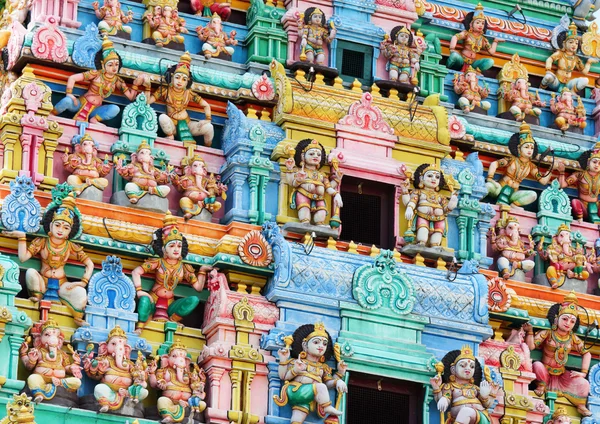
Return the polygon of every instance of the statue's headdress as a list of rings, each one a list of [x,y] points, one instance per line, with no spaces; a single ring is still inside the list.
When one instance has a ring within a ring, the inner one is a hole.
[[[577,39],[579,40],[578,32],[577,31],[577,27],[574,22],[571,22],[567,31],[566,37],[565,40],[566,41],[570,39]]]
[[[324,15],[324,13],[317,7],[315,7],[315,8],[310,14],[308,18],[310,19],[313,15],[317,14],[318,15]]]
[[[484,7],[480,4],[482,3],[478,3],[473,14],[473,20],[479,19],[483,19],[485,20],[486,18],[483,11],[484,11]]]
[[[183,167],[190,166],[195,162],[198,161],[203,163],[206,165],[205,161],[200,154],[197,153],[192,156],[187,156],[182,159],[181,164]]]
[[[461,350],[460,354],[456,357],[454,361],[451,365],[452,366],[456,365],[459,361],[465,359],[469,359],[474,361],[476,360],[473,354],[473,351],[471,347],[467,345],[464,345],[461,349]]]
[[[147,141],[148,140],[142,140],[138,147],[136,151],[138,154],[141,150],[145,149],[152,150],[152,148]]]
[[[309,150],[312,149],[321,149],[321,147],[318,141],[314,139],[307,145],[306,146],[302,151],[302,155],[303,154]]]
[[[163,241],[163,246],[165,246],[169,243],[173,241],[182,241],[183,237],[181,233],[177,227],[177,217],[173,216],[168,210],[163,221],[162,237]]]
[[[594,148],[591,152],[589,159],[588,157],[588,162],[593,158],[600,158],[600,142],[598,142],[594,147]]]
[[[75,198],[72,192],[68,194],[62,201],[61,205],[59,207],[56,211],[53,216],[52,221],[62,221],[66,222],[70,225],[73,225],[73,221],[76,214],[75,210],[76,206]]]
[[[180,339],[176,339],[176,341],[169,347],[168,352],[169,356],[172,352],[173,351],[178,349],[185,350],[187,353],[187,347],[182,343],[181,343]]]
[[[520,147],[524,144],[531,143],[535,144],[535,140],[533,138],[529,124],[523,122],[520,127],[519,136],[519,147]]]
[[[556,235],[560,234],[563,231],[571,232],[571,230],[569,226],[563,223],[557,228]]]
[[[180,73],[184,74],[189,77],[191,73],[191,60],[192,60],[190,55],[187,51],[180,57],[179,62],[174,72],[175,73]]]
[[[125,332],[121,327],[117,325],[110,331],[108,335],[107,340],[109,340],[114,337],[128,338]]]
[[[578,299],[573,291],[565,296],[564,301],[561,305],[558,312],[557,316],[560,317],[561,315],[568,314],[573,315],[577,317],[579,310]]]
[[[111,60],[118,60],[119,58],[114,48],[114,45],[112,41],[106,37],[105,37],[102,43],[102,63],[104,64]]]
[[[322,322],[318,322],[314,324],[314,330],[306,336],[303,340],[304,341],[308,341],[312,338],[317,337],[323,337],[327,339],[329,339],[329,338],[324,325]]]
[[[55,320],[50,318],[51,319],[46,320],[40,327],[40,334],[44,332],[46,329],[53,328],[59,329],[60,328],[58,324]]]

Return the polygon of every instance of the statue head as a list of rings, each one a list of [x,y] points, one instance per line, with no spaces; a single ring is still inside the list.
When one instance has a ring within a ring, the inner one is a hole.
[[[517,78],[515,82],[512,84],[514,84],[514,88],[520,91],[521,90],[528,90],[530,85],[527,78],[523,77],[519,77],[521,78]]]
[[[35,422],[34,411],[34,404],[30,401],[33,400],[24,393],[18,395],[14,394],[12,400],[6,404],[7,417],[9,423],[16,423],[23,424]]]
[[[98,145],[88,133],[87,133],[82,136],[73,138],[72,143],[76,152],[81,153],[88,154],[97,155],[97,151]]]
[[[173,8],[170,6],[164,6],[163,9],[163,16],[166,18],[172,18],[173,14]]]
[[[414,186],[421,189],[426,188],[432,190],[439,191],[444,187],[445,183],[444,177],[439,164],[422,164],[415,170],[414,177]]]
[[[153,160],[152,151],[150,146],[145,139],[143,140],[138,147],[136,152],[131,155],[132,162],[136,163],[148,164],[152,164]]]
[[[291,348],[291,356],[296,358],[300,357],[303,358],[309,355],[316,357],[321,362],[327,361],[333,353],[333,344],[330,336],[322,322],[318,322],[314,324],[306,324],[298,328],[293,334],[293,340]]]
[[[311,139],[305,139],[300,141],[299,141],[296,147],[294,158],[296,166],[301,168],[303,165],[314,166],[318,169],[325,165],[326,161],[326,153],[324,148],[317,140]]]
[[[560,92],[559,96],[559,100],[563,103],[567,104],[571,108],[573,104],[573,92],[565,86]]]
[[[64,336],[57,323],[57,322],[52,319],[48,319],[40,326],[39,333],[38,337],[34,337],[34,347],[38,348],[41,347],[48,349],[51,348],[60,349],[64,342]]]
[[[96,69],[104,71],[108,76],[112,76],[117,75],[121,67],[122,61],[120,56],[114,48],[113,42],[107,37],[105,37],[102,43],[102,49],[96,53],[95,59],[95,63]]]
[[[63,199],[61,204],[53,207],[47,210],[44,215],[43,223],[44,229],[49,236],[56,239],[65,240],[73,238],[79,232],[80,224],[80,218],[78,212],[74,195],[71,193]]]
[[[523,158],[533,159],[533,158],[537,157],[538,151],[538,147],[536,141],[532,136],[530,127],[527,123],[523,122],[520,127],[520,132],[512,135],[509,141],[509,150],[513,156]]]
[[[552,330],[558,330],[562,333],[576,332],[578,330],[580,323],[579,316],[580,307],[578,304],[578,300],[574,292],[571,292],[566,295],[562,303],[557,303],[550,307],[547,316],[548,321],[552,324]]]
[[[467,382],[471,382],[476,385],[480,385],[483,376],[482,367],[474,356],[472,348],[466,344],[461,350],[454,350],[447,353],[441,360],[444,366],[444,371],[442,376],[442,380],[444,383],[453,382],[459,379]]]
[[[109,333],[106,341],[99,344],[98,355],[109,355],[113,357],[117,360],[117,365],[121,368],[124,359],[128,359],[131,352],[131,345],[129,347],[126,333],[119,326],[115,326]]]
[[[304,24],[307,25],[312,24],[321,26],[325,26],[326,19],[324,14],[319,8],[315,7],[311,7],[306,10],[304,16]]]
[[[499,229],[509,238],[514,241],[518,240],[520,236],[520,225],[518,219],[510,215],[506,220],[502,221],[499,220],[497,224]]]
[[[392,29],[391,33],[391,37],[394,43],[405,46],[410,47],[413,45],[413,34],[409,29],[402,25],[400,25]]]
[[[554,238],[559,245],[571,245],[572,240],[571,239],[571,231],[569,227],[565,224],[561,224],[558,228],[555,234]]]
[[[486,18],[483,11],[484,9],[480,2],[473,12],[469,12],[465,17],[463,21],[463,25],[466,30],[470,30],[477,33],[481,33],[485,34],[488,26]]]
[[[210,20],[209,25],[212,28],[217,32],[220,32],[222,27],[222,20],[220,16],[220,15],[215,12],[214,12]]]
[[[163,228],[157,230],[154,234],[154,239],[152,246],[155,254],[162,258],[174,260],[185,259],[188,253],[188,244],[186,239],[177,227],[177,218],[168,211],[167,212],[163,221]]]
[[[155,16],[162,16],[162,6],[158,5],[156,7],[155,5],[153,12]]]
[[[170,367],[182,370],[185,369],[189,369],[190,364],[191,360],[188,355],[186,346],[178,339],[169,347],[167,354],[161,355],[161,366],[164,368]]]
[[[593,173],[600,172],[600,142],[594,146],[594,148],[583,153],[578,159],[581,168]]]
[[[110,7],[118,6],[119,2],[118,0],[105,0],[105,4]]]
[[[577,34],[577,26],[572,21],[568,29],[558,34],[557,39],[557,43],[561,48],[563,50],[570,53],[575,54],[579,48],[580,38]]]
[[[571,420],[567,413],[566,409],[561,406],[560,406],[556,408],[556,409],[550,420],[546,423],[549,424],[571,424]]]
[[[191,77],[191,57],[189,53],[185,52],[180,58],[178,64],[172,66],[166,71],[165,76],[166,83],[179,90],[189,89],[192,85],[193,81]]]
[[[183,159],[181,163],[183,167],[184,173],[186,175],[192,175],[197,176],[206,177],[208,173],[205,161],[198,153],[192,156],[188,156]]]

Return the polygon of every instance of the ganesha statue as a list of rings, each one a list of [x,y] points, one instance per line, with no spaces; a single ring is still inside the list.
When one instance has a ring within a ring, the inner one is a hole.
[[[545,107],[546,103],[541,100],[537,91],[535,96],[529,92],[529,83],[526,77],[519,77],[510,85],[510,89],[506,91],[503,95],[504,98],[510,105],[509,111],[516,121],[524,121],[527,116],[538,118],[542,112],[540,107]]]
[[[538,245],[538,251],[541,257],[549,262],[549,266],[546,270],[546,275],[548,282],[553,289],[562,287],[568,279],[579,280],[585,282],[589,276],[590,270],[586,258],[578,248],[574,248],[569,225],[561,224],[553,237],[549,246],[545,246],[544,237],[542,237]],[[584,287],[587,291],[587,282]]]
[[[81,357],[68,345],[70,355],[63,351],[64,335],[55,320],[49,319],[32,330],[33,346],[29,346],[29,337],[21,346],[19,353],[22,362],[28,370],[32,370],[32,374],[27,379],[27,385],[30,390],[35,402],[39,403],[45,400],[52,400],[59,390],[63,389],[74,394],[81,385]]]
[[[450,422],[465,424],[491,423],[491,419],[487,409],[492,405],[498,391],[499,387],[490,380],[487,372],[484,373],[481,366],[475,357],[472,348],[465,345],[461,350],[455,350],[447,353],[440,363],[436,364],[437,375],[429,380],[433,389],[434,399],[441,414],[448,412]]]
[[[500,252],[500,256],[497,261],[497,266],[499,274],[505,279],[515,279],[519,281],[524,281],[524,274],[534,268],[535,264],[533,260],[527,259],[535,253],[535,245],[530,234],[528,246],[521,240],[520,227],[519,221],[515,217],[509,216],[504,211],[503,217],[497,221],[496,226],[498,231],[498,235],[492,226],[491,233],[491,245],[494,250]]]
[[[178,44],[183,44],[184,40],[183,33],[188,33],[184,19],[179,17],[178,11],[169,5],[162,6],[154,6],[153,14],[145,14],[144,19],[151,30],[151,38],[157,47],[161,47],[166,46],[173,47]]]
[[[94,187],[100,194],[108,185],[108,180],[105,178],[112,169],[112,163],[105,159],[103,162],[98,156],[98,145],[87,132],[82,137],[77,136],[73,138],[72,142],[75,152],[70,155],[67,147],[63,156],[63,165],[67,171],[71,172],[71,175],[67,178],[67,182],[73,187],[73,191],[78,197],[82,195],[87,188]],[[101,198],[93,200],[102,200]]]
[[[468,113],[476,108],[479,108],[487,113],[491,106],[490,102],[483,100],[489,96],[489,89],[487,85],[481,86],[479,85],[477,73],[471,66],[462,74],[455,74],[455,76],[453,84],[455,93],[459,95],[458,106],[462,109],[464,113]]]
[[[126,15],[123,11],[119,0],[104,0],[104,4],[101,8],[98,1],[94,1],[92,4],[96,17],[101,20],[98,25],[98,29],[101,35],[106,35],[113,36],[117,35],[121,32],[127,34],[131,34],[132,30],[130,26],[124,25],[134,20],[133,19],[133,12],[130,8]]]
[[[215,12],[212,16],[208,25],[205,27],[200,26],[196,28],[196,31],[200,40],[204,43],[202,46],[202,51],[206,59],[210,59],[212,57],[219,57],[222,53],[225,58],[233,56],[235,46],[239,43],[235,38],[236,34],[235,30],[231,31],[229,35],[223,30],[221,17]]]
[[[550,102],[550,108],[552,113],[556,115],[555,124],[557,128],[564,132],[572,128],[577,128],[582,130],[587,126],[586,119],[586,112],[582,102],[578,96],[576,96],[579,105],[575,106],[573,97],[575,96],[572,91],[565,86],[560,92],[559,96],[552,95]]]
[[[334,347],[330,336],[323,323],[301,325],[292,335],[285,338],[286,347],[278,351],[279,359],[279,377],[286,383],[282,386],[280,396],[274,396],[275,403],[279,406],[291,405],[292,410],[291,423],[303,424],[310,412],[316,412],[321,419],[327,416],[341,416],[342,412],[339,408],[342,393],[347,393],[347,387],[344,381],[347,365],[341,360],[339,346]],[[338,393],[338,398],[334,408],[328,391],[335,388]],[[333,353],[338,364],[336,372],[326,363],[330,358]]]
[[[93,359],[93,352],[84,357],[84,369],[89,377],[96,380],[100,380],[100,384],[96,385],[94,389],[94,396],[100,406],[99,412],[118,411],[123,405],[127,397],[137,401],[145,399],[149,394],[146,388],[147,382],[139,378],[139,371],[136,366],[130,359],[131,347],[127,342],[126,333],[118,325],[109,332],[107,340],[99,344],[97,359]],[[134,384],[134,372],[137,372],[138,382]]]
[[[189,219],[198,216],[204,209],[211,214],[217,211],[221,208],[222,204],[215,199],[219,196],[226,200],[227,186],[218,181],[214,174],[208,174],[206,163],[198,153],[184,158],[181,163],[183,170],[183,176],[173,175],[173,185],[184,195],[180,200],[180,207],[184,214],[184,219]]]
[[[131,154],[131,163],[125,166],[121,157],[117,160],[116,171],[125,179],[129,181],[125,186],[124,190],[130,203],[135,204],[143,197],[147,194],[153,195],[164,198],[169,194],[171,189],[167,184],[170,178],[169,172],[159,170],[154,165],[154,159],[150,145],[144,140],[138,147],[136,153]]]
[[[159,369],[155,361],[148,365],[149,382],[152,387],[163,391],[157,401],[157,407],[163,423],[180,422],[185,418],[187,406],[191,408],[192,413],[201,412],[206,408],[204,386],[205,377],[204,371],[195,366],[190,367],[191,361],[186,347],[177,339],[160,359],[161,365]]]

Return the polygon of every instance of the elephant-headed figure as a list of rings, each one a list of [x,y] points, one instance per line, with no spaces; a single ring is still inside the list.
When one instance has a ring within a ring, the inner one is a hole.
[[[118,325],[110,331],[106,341],[99,343],[98,356],[94,361],[93,354],[88,354],[84,361],[84,368],[89,377],[101,381],[94,389],[94,395],[100,406],[100,412],[117,411],[122,407],[125,400],[130,397],[134,398],[134,391],[136,400],[142,400],[147,397],[148,391],[142,386],[139,390],[134,384],[134,380],[135,365],[130,359],[132,348],[127,342],[126,333]]]
[[[62,387],[71,392],[75,392],[81,385],[81,359],[77,353],[73,351],[70,345],[68,347],[71,352],[71,356],[63,351],[64,335],[55,320],[49,319],[40,325],[33,328],[31,333],[33,338],[33,347],[30,347],[28,341],[23,342],[19,352],[21,360],[26,368],[33,371],[27,380],[27,384],[37,404],[45,400],[52,400],[56,394],[58,388]]]
[[[149,381],[151,386],[162,391],[162,396],[157,399],[157,407],[163,423],[182,422],[185,416],[185,410],[189,405],[193,412],[202,412],[206,407],[206,403],[202,400],[205,396],[198,383],[199,373],[196,377],[197,370],[190,371],[191,359],[188,354],[186,346],[177,339],[170,347],[167,352],[161,356],[161,365],[158,369],[155,361],[148,366]]]

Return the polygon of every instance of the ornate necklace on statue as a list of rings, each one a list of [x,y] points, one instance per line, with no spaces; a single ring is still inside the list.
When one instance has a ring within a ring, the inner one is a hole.
[[[56,269],[64,265],[64,256],[68,248],[68,243],[66,240],[62,246],[56,246],[60,251],[55,250],[53,247],[50,239],[49,238],[47,244],[46,242],[46,247],[49,253],[47,260],[48,265],[53,269]]]
[[[556,344],[556,349],[554,355],[555,360],[558,365],[563,366],[567,363],[570,350],[570,344],[572,336],[570,332],[567,336],[560,336],[556,331],[552,331],[552,338]]]

